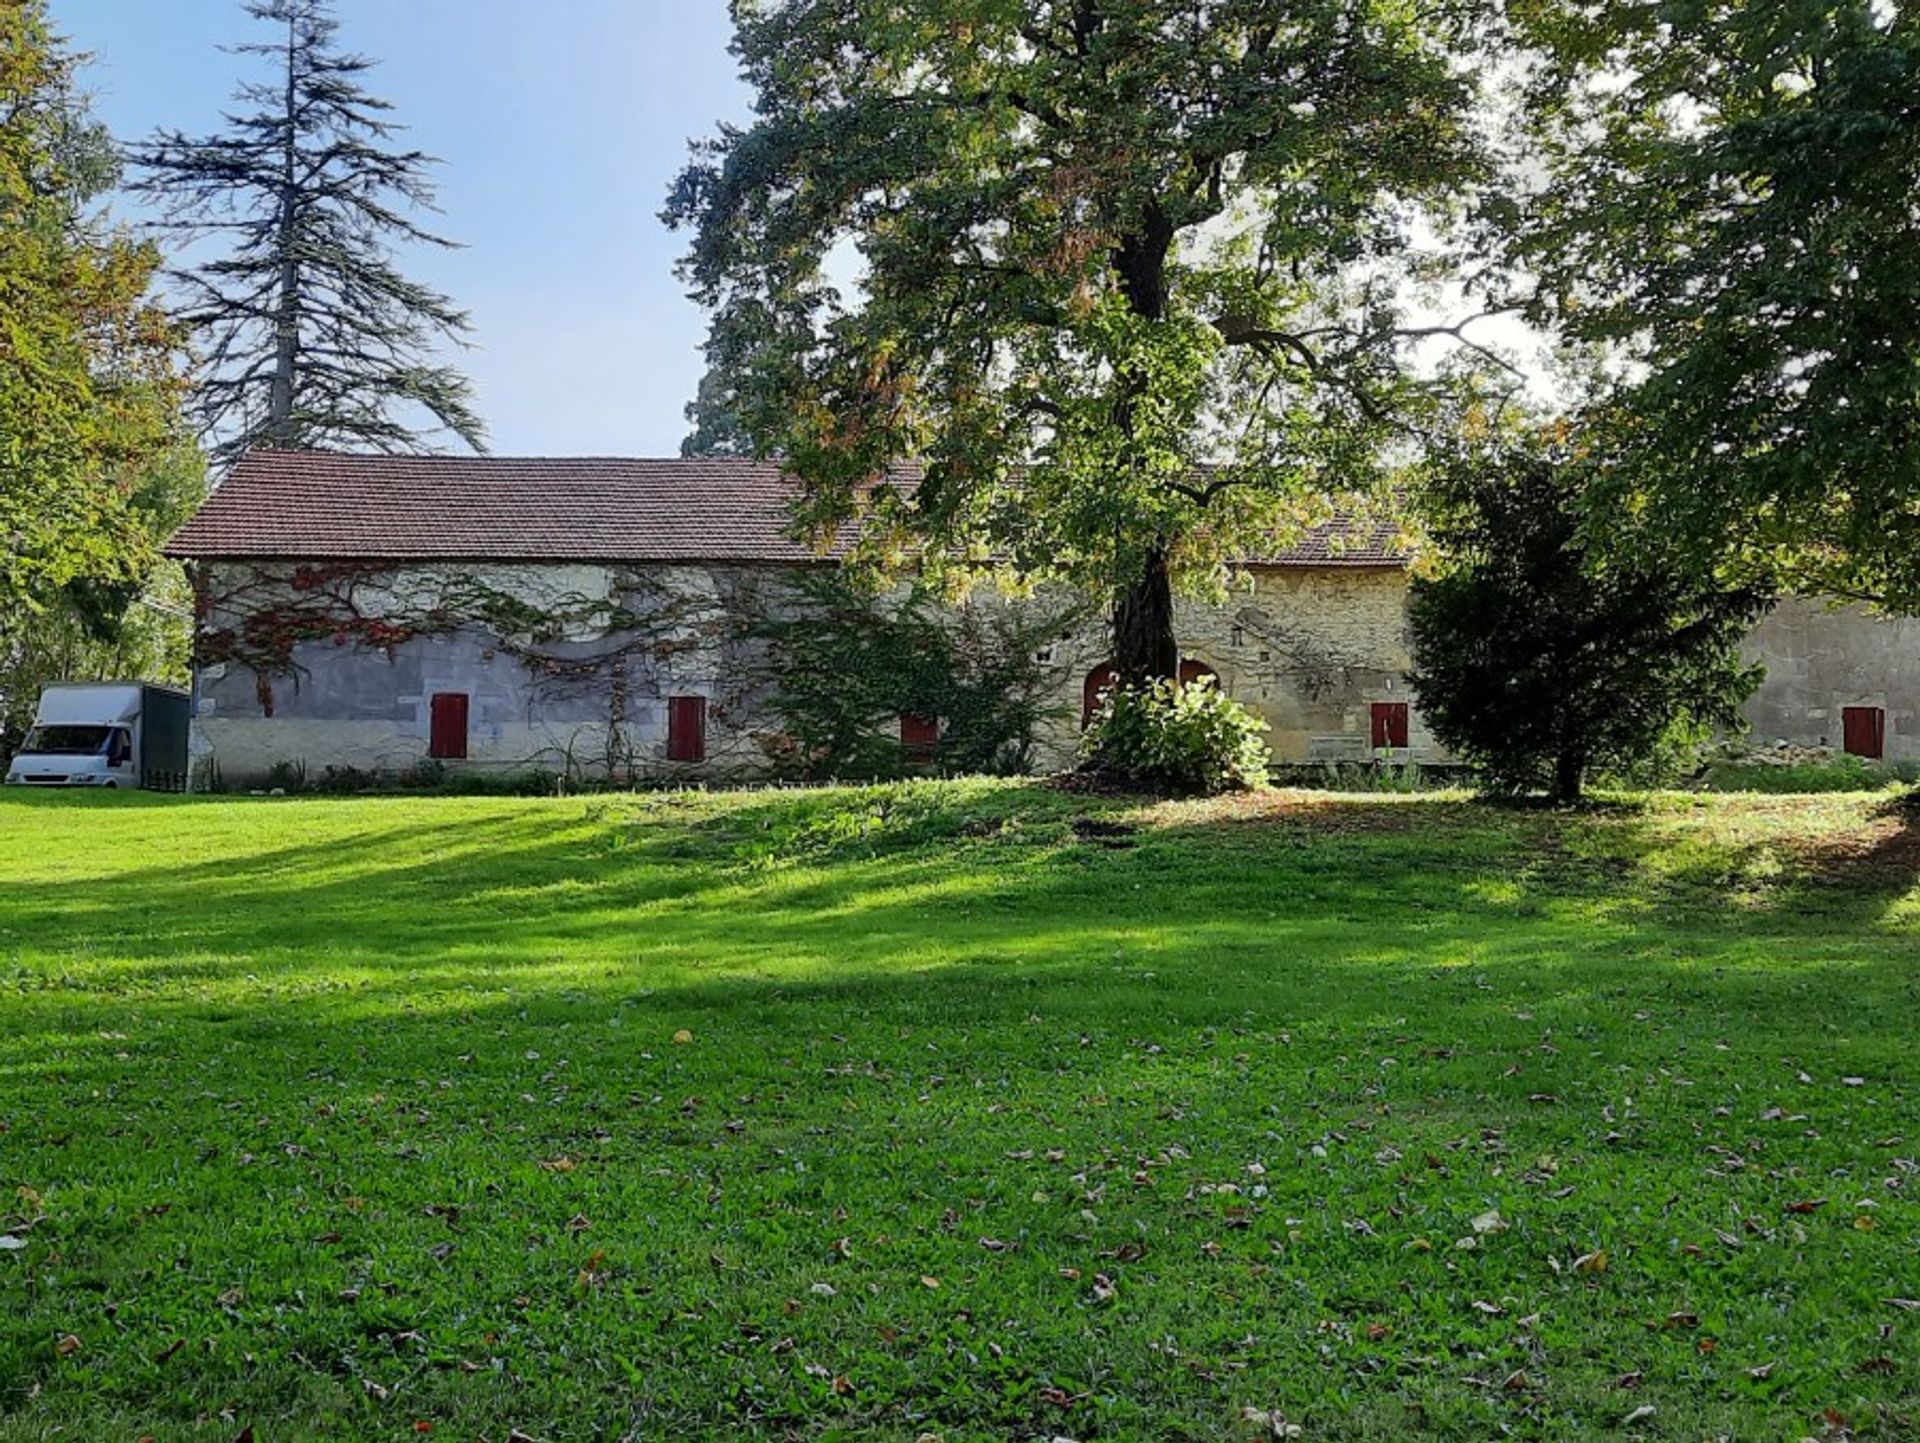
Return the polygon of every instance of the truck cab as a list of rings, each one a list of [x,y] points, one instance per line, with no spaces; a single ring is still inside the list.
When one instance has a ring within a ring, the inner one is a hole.
[[[32,785],[129,787],[138,785],[130,727],[116,725],[54,724],[36,726],[29,732],[9,768],[7,782]]]

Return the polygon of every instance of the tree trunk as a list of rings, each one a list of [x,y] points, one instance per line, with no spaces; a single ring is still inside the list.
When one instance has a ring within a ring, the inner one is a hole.
[[[294,250],[296,218],[297,158],[296,130],[298,121],[296,75],[298,38],[294,20],[289,16],[285,94],[285,130],[276,242],[280,260],[274,324],[275,360],[270,388],[266,435],[274,446],[291,447],[299,441],[293,421],[299,330],[299,269]]]
[[[1164,543],[1156,543],[1148,554],[1142,573],[1119,596],[1114,614],[1114,664],[1121,686],[1134,686],[1178,676],[1178,646],[1173,624],[1173,604],[1167,551]]]
[[[1552,799],[1557,804],[1570,805],[1578,802],[1582,799],[1586,766],[1584,758],[1576,752],[1562,751],[1556,759]]]

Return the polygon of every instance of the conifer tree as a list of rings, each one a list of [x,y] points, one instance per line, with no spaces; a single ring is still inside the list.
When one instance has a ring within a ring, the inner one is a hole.
[[[235,47],[272,65],[272,78],[244,83],[220,133],[196,138],[165,129],[135,151],[139,190],[160,205],[167,225],[210,255],[174,271],[182,318],[195,330],[201,350],[196,416],[223,457],[257,445],[408,451],[437,449],[447,437],[484,450],[484,431],[465,375],[433,358],[438,343],[464,343],[470,319],[444,295],[401,274],[391,253],[397,245],[452,246],[413,217],[434,208],[431,156],[400,146],[391,106],[362,88],[373,60],[335,48],[338,25],[327,0],[248,0],[247,13],[272,29],[272,38]]]

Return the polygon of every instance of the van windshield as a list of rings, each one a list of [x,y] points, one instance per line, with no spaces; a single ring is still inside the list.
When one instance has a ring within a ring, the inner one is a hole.
[[[22,753],[45,755],[66,755],[85,756],[98,755],[105,751],[113,728],[104,726],[66,725],[36,727],[27,736],[21,748]]]

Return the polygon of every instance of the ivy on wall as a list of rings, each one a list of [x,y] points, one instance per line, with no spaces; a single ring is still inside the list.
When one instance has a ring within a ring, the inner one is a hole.
[[[1039,729],[1062,710],[1060,670],[1042,657],[1089,615],[1086,603],[945,604],[919,588],[895,599],[870,595],[839,571],[802,572],[788,584],[778,602],[743,620],[741,635],[756,644],[749,664],[785,734],[770,746],[776,766],[798,777],[890,777],[923,770],[962,773],[1017,774],[1030,770]],[[903,716],[938,724],[939,738],[930,755],[918,755],[901,744]]]
[[[372,564],[227,566],[197,578],[194,665],[235,664],[251,672],[264,715],[274,715],[276,681],[289,679],[297,688],[305,672],[297,653],[304,643],[382,651],[390,659],[407,642],[473,628],[486,631],[494,648],[521,661],[534,681],[549,692],[604,692],[615,706],[610,721],[622,722],[630,662],[638,657],[654,663],[711,646],[726,635],[729,626],[711,598],[675,596],[656,578],[640,572],[618,573],[607,595],[565,594],[534,603],[456,568],[436,568],[430,581],[397,587],[392,570]],[[589,649],[561,645],[567,637],[595,637]]]

